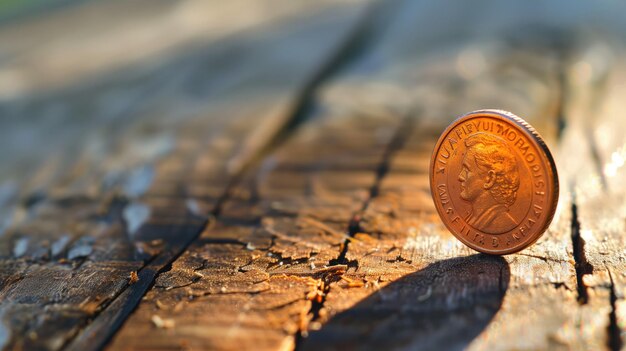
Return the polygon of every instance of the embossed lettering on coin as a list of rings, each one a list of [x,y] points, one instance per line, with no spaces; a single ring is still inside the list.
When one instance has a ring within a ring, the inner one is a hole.
[[[443,221],[451,232],[464,243],[478,251],[494,254],[505,254],[518,251],[535,242],[549,225],[555,210],[558,197],[558,179],[555,166],[549,151],[536,131],[520,118],[508,112],[495,110],[484,110],[470,113],[460,118],[444,131],[435,148],[431,161],[431,188],[436,207]]]

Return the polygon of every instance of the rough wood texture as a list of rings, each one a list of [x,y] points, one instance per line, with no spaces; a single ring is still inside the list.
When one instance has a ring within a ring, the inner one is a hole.
[[[258,350],[327,349],[459,349],[482,350],[536,349],[615,350],[624,349],[626,190],[626,126],[623,120],[624,26],[618,16],[625,6],[615,4],[499,2],[424,1],[350,2],[233,1],[226,4],[190,0],[143,10],[145,3],[90,3],[0,29],[0,39],[28,29],[23,41],[3,45],[13,59],[0,64],[0,76],[9,76],[15,84],[0,84],[1,145],[16,152],[1,154],[0,205],[0,345],[7,349],[84,349],[100,347],[115,333],[107,349],[254,349]],[[476,254],[448,234],[434,210],[428,184],[428,161],[440,131],[456,116],[479,108],[503,108],[523,116],[539,130],[555,155],[561,180],[561,201],[551,228],[537,244],[517,254],[499,258]],[[79,34],[56,37],[53,24],[73,19],[91,33],[99,33],[91,46],[82,46]],[[103,31],[104,22],[77,14],[113,13],[122,8],[129,10],[115,30]],[[133,33],[105,51],[115,58],[106,60],[90,50],[121,33]],[[78,54],[67,61],[54,61],[60,47],[76,48]],[[198,20],[208,6],[213,18],[233,18],[228,23]],[[47,150],[25,148],[24,134],[41,143]],[[56,71],[38,80],[27,71]],[[43,45],[42,33],[56,39],[55,45]],[[168,26],[183,26],[178,32],[167,31]],[[139,36],[146,27],[159,29]],[[149,43],[145,51],[134,48]]]
[[[142,68],[137,78],[125,75],[97,80],[93,87],[81,87],[7,103],[4,107],[11,118],[24,118],[3,129],[6,149],[15,149],[24,140],[11,135],[21,130],[41,134],[59,131],[53,143],[40,142],[35,148],[4,155],[7,163],[15,167],[6,169],[2,206],[6,229],[0,240],[1,271],[0,306],[4,327],[1,339],[2,347],[20,349],[42,348],[46,349],[98,347],[111,335],[132,310],[152,283],[157,272],[173,260],[201,231],[242,169],[288,124],[312,85],[349,38],[360,17],[361,6],[316,6],[317,15],[310,16],[311,5],[303,6],[290,17],[298,20],[277,30],[270,27],[262,31],[252,28],[223,42],[209,43],[147,70]],[[211,64],[225,59],[230,60],[238,70],[211,71]],[[48,123],[53,109],[61,121],[53,121],[50,128],[34,128],[33,123]],[[92,116],[87,122],[80,121],[79,110]],[[42,156],[47,157],[40,166],[35,159]],[[115,99],[131,99],[126,103],[118,103]],[[18,164],[30,160],[22,169]],[[33,171],[33,177],[23,177]]]
[[[586,42],[578,48],[576,60],[572,62],[569,84],[572,99],[571,126],[566,135],[568,157],[564,158],[567,164],[572,193],[573,207],[572,235],[579,277],[579,294],[584,306],[582,317],[589,321],[589,333],[614,350],[624,348],[624,271],[624,233],[626,218],[624,199],[626,195],[624,183],[626,176],[624,169],[626,134],[624,128],[615,127],[623,124],[622,112],[624,105],[622,84],[624,77],[623,59],[624,55],[623,47],[610,46],[608,41]],[[583,168],[581,161],[588,166]],[[580,155],[574,158],[572,154]]]
[[[198,241],[173,264],[171,270],[160,275],[155,286],[112,343],[112,349],[127,347],[143,349],[184,347],[220,349],[251,348],[293,348],[296,333],[307,329],[309,312],[314,304],[319,304],[329,283],[345,272],[347,266],[330,263],[338,258],[354,215],[363,205],[376,181],[376,172],[400,120],[392,116],[371,117],[330,115],[321,117],[314,124],[302,128],[246,177],[226,203],[215,226],[207,229]],[[175,327],[163,334],[151,324],[157,316],[172,322]]]
[[[450,67],[467,53],[458,50],[448,57],[435,57],[410,70],[416,78],[412,85],[420,90],[439,97],[437,106],[429,100],[416,100],[416,116],[420,121],[406,136],[406,141],[392,154],[376,195],[362,213],[354,239],[349,243],[344,262],[350,267],[339,282],[331,284],[315,331],[302,344],[303,349],[341,349],[356,345],[360,348],[457,349],[467,347],[481,349],[520,347],[525,348],[551,348],[556,344],[548,334],[574,318],[570,311],[576,311],[575,273],[571,258],[571,246],[562,244],[569,240],[567,217],[558,218],[541,242],[520,254],[494,259],[474,254],[446,231],[434,210],[428,184],[428,163],[431,150],[440,132],[458,112],[454,110],[464,105],[466,111],[483,106],[492,106],[494,97],[518,111],[541,130],[550,145],[555,146],[559,88],[557,53],[546,48],[542,50],[525,44],[536,39],[532,35],[519,37],[517,47],[493,50],[481,74],[471,79],[464,78],[458,70],[436,70],[439,65]],[[430,82],[422,82],[420,77],[438,72],[436,80],[443,88]],[[536,314],[531,319],[542,320],[541,324],[519,316],[532,308]],[[449,82],[456,82],[456,95],[445,95]],[[399,36],[396,47],[404,47],[406,42]],[[501,343],[503,337],[511,343]],[[566,339],[576,345],[577,340]]]

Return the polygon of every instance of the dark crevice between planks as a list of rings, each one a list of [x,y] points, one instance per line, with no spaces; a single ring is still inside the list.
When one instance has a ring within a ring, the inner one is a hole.
[[[336,58],[330,60],[321,70],[317,80],[312,82],[313,87],[318,86],[321,81],[337,73],[348,64],[356,60],[376,42],[378,36],[393,17],[392,12],[397,9],[392,2],[374,1],[357,27],[351,40],[337,52]],[[353,216],[348,226],[348,237],[341,246],[340,252],[337,258],[332,260],[328,263],[328,267],[346,266],[346,268],[358,266],[358,262],[349,262],[346,258],[349,242],[359,230],[359,225],[361,214],[371,200],[378,192],[382,178],[388,171],[391,155],[403,145],[408,135],[413,122],[411,116],[407,116],[401,126],[393,137],[384,154],[382,163],[377,172],[375,181],[370,189],[369,194],[360,211]],[[275,142],[280,143],[301,124],[302,119],[310,118],[313,113],[314,99],[306,99],[298,108],[294,109],[294,117],[281,134],[277,136]],[[326,296],[330,289],[330,284],[341,276],[329,274],[322,276],[322,293],[319,300],[313,300],[308,315],[312,316],[310,322],[317,321],[326,300]],[[299,349],[303,339],[309,333],[305,330],[300,330],[295,337],[295,350]],[[303,93],[310,92],[316,90],[306,86]]]
[[[593,273],[593,266],[587,261],[585,250],[585,241],[580,234],[580,223],[578,217],[578,211],[576,201],[576,196],[574,191],[572,188],[572,200],[571,211],[572,215],[571,224],[571,237],[573,245],[573,252],[575,263],[575,268],[577,285],[578,301],[581,304],[586,304],[589,298],[588,291],[583,279],[584,275],[591,274]]]
[[[608,339],[607,344],[610,350],[616,351],[621,350],[623,345],[623,341],[621,335],[621,330],[618,324],[617,318],[616,307],[617,309],[616,303],[618,299],[615,289],[615,285],[611,271],[608,267],[605,267],[608,273],[610,280],[610,302],[611,310],[609,313],[609,325],[607,328]]]
[[[337,258],[329,262],[330,265],[344,264],[350,266],[358,263],[348,261],[346,257],[350,241],[358,232],[362,231],[359,224],[363,213],[368,206],[371,200],[379,194],[381,183],[385,175],[388,173],[392,158],[395,152],[402,148],[407,139],[414,127],[414,119],[410,113],[404,119],[386,149],[383,155],[383,160],[376,172],[376,177],[374,182],[369,191],[368,197],[364,202],[362,207],[352,218],[348,228],[348,236],[342,246],[342,250]]]
[[[379,194],[381,183],[384,177],[388,172],[394,153],[402,148],[414,127],[414,119],[412,114],[407,114],[389,143],[383,155],[381,163],[377,169],[375,181],[369,190],[369,193],[360,210],[354,215],[353,215],[348,227],[348,236],[341,246],[341,250],[337,258],[330,261],[328,267],[345,266],[347,270],[351,267],[358,268],[358,262],[350,261],[346,258],[350,242],[355,235],[361,231],[359,223],[363,213],[373,198]],[[309,313],[312,317],[309,323],[318,322],[320,312],[324,306],[326,296],[330,289],[330,284],[335,280],[341,279],[336,275],[327,275],[322,278],[322,294],[320,300],[313,300]],[[296,335],[295,346],[295,350],[299,350],[304,337],[308,335],[308,330],[302,330]]]
[[[371,197],[371,191],[368,198],[362,207],[357,214],[353,215],[348,226],[347,234],[348,236],[342,244],[340,248],[340,252],[338,256],[334,259],[329,262],[329,266],[333,266],[343,264],[351,267],[358,268],[358,262],[352,262],[348,261],[346,257],[350,240],[359,232],[359,224],[361,216],[363,211],[367,206]]]
[[[329,80],[364,54],[377,40],[377,34],[382,28],[393,6],[392,2],[373,0],[364,11],[363,15],[347,37],[343,44],[338,47],[319,68],[309,81],[304,85],[298,94],[292,107],[291,117],[273,139],[262,150],[257,156],[261,159],[287,140],[299,126],[316,115],[315,95],[319,87],[325,82]],[[257,162],[250,162],[248,168],[252,164],[257,164]]]
[[[558,71],[557,75],[558,87],[558,98],[556,110],[557,118],[557,140],[561,140],[565,129],[567,125],[567,119],[565,115],[565,111],[566,101],[568,101],[570,93],[569,92],[569,86],[567,80],[567,76],[566,69],[563,64]]]
[[[305,83],[296,95],[291,110],[288,114],[290,116],[267,144],[263,146],[250,159],[230,180],[227,189],[218,200],[212,215],[216,217],[220,214],[224,204],[230,197],[233,189],[247,171],[261,164],[265,157],[278,148],[302,125],[315,116],[316,101],[315,97],[318,90],[322,85],[359,57],[372,45],[374,36],[373,30],[380,14],[387,12],[383,6],[389,7],[384,1],[373,1],[368,7],[342,43],[328,57],[311,76],[309,80]]]
[[[315,115],[315,95],[320,86],[338,72],[364,49],[367,37],[369,33],[372,20],[379,3],[373,2],[365,12],[347,36],[346,40],[333,52],[327,58],[311,76],[295,96],[293,104],[289,113],[289,117],[282,126],[269,141],[266,145],[262,146],[250,159],[246,164],[242,166],[230,180],[227,189],[220,197],[212,214],[215,218],[220,214],[224,204],[230,197],[235,185],[240,183],[242,177],[249,170],[261,164],[265,157],[278,148],[302,125]]]
[[[311,315],[310,323],[315,322],[319,320],[320,314],[326,300],[326,297],[330,290],[330,284],[334,281],[339,280],[341,275],[343,275],[342,271],[339,275],[325,274],[321,279],[321,283],[319,299],[315,299],[311,301],[311,307],[307,315]],[[294,350],[298,350],[303,338],[308,336],[308,330],[301,330],[296,334],[295,341],[295,346]]]
[[[74,338],[70,339],[60,349],[69,350],[102,349],[115,333],[122,325],[126,318],[130,315],[145,293],[153,286],[156,275],[162,270],[170,267],[171,261],[169,256],[161,254],[151,259],[144,267],[137,271],[138,280],[133,285],[129,281],[126,286],[113,296],[109,302],[105,304],[92,318],[85,323],[84,329],[78,332]]]
[[[225,190],[218,200],[214,209],[208,214],[208,218],[200,230],[183,243],[179,248],[162,253],[138,271],[139,282],[127,285],[97,314],[77,336],[69,341],[63,348],[68,350],[101,349],[108,343],[130,315],[135,309],[146,292],[152,288],[158,274],[170,268],[172,262],[185,252],[189,245],[197,239],[206,226],[212,225],[213,219],[220,214],[223,206],[230,197],[235,185],[239,183],[248,170],[259,164],[263,159],[286,141],[295,130],[313,116],[314,98],[319,87],[355,57],[361,54],[362,50],[372,42],[372,23],[375,15],[379,15],[383,2],[373,2],[349,32],[346,37],[310,77],[296,95],[291,109],[284,123],[265,144],[253,153],[242,166],[237,169],[229,180]]]

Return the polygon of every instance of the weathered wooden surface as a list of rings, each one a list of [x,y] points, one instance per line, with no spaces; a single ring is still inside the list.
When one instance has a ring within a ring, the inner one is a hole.
[[[93,85],[33,97],[33,101],[12,101],[6,104],[5,149],[17,151],[4,154],[9,165],[4,186],[7,227],[0,241],[2,273],[1,308],[5,327],[1,343],[8,348],[44,348],[48,349],[96,347],[107,339],[135,306],[152,283],[157,272],[168,264],[199,234],[209,218],[217,211],[226,192],[243,168],[279,133],[306,98],[306,91],[349,39],[360,18],[361,6],[334,6],[330,9],[323,5],[315,7],[318,15],[310,16],[311,6],[304,6],[287,18],[293,22],[278,30],[270,28],[259,33],[254,27],[233,37],[190,48],[187,54],[149,68],[139,67],[138,78],[121,73],[119,77],[97,79]],[[21,153],[19,143],[28,142],[18,132],[35,133],[31,138],[51,139]],[[211,71],[212,64],[228,59],[238,70]],[[48,128],[33,128],[36,123],[53,124]],[[312,32],[320,35],[318,40],[308,40]],[[79,113],[90,114],[86,120]],[[138,282],[130,275],[137,273]],[[290,47],[291,51],[276,48]]]
[[[56,39],[89,59],[53,60],[62,44],[45,46],[37,36],[84,11],[111,13],[128,5],[91,3],[0,30],[0,38],[30,28],[33,34],[4,48],[13,58],[0,67],[0,73],[21,84],[0,85],[4,113],[2,142],[12,153],[3,153],[0,194],[0,310],[4,327],[0,329],[0,341],[4,348],[80,349],[101,347],[115,332],[108,349],[546,349],[624,349],[625,195],[626,126],[623,120],[624,27],[617,17],[623,5],[553,2],[549,4],[438,1],[340,2],[293,3],[267,0],[253,16],[236,12],[256,5],[243,0],[212,7],[211,17],[232,16],[232,22],[201,22],[205,2],[183,1],[174,9],[162,4],[144,13],[141,1],[120,23],[140,23],[134,33],[125,27],[107,32],[98,22],[81,19],[79,24],[98,34],[94,45],[82,47],[79,35]],[[561,184],[560,206],[549,230],[537,244],[517,254],[497,258],[476,254],[447,233],[434,210],[428,184],[429,155],[440,132],[455,116],[479,108],[503,108],[525,117],[544,136],[557,161]],[[96,60],[98,43],[125,32],[137,34],[104,51],[116,58]],[[47,152],[26,148],[25,135],[44,140]],[[31,70],[57,73],[41,79],[25,74]],[[185,26],[177,34],[166,31],[166,24]],[[142,28],[153,28],[161,22],[160,30],[141,36]],[[150,42],[145,51],[134,47]]]

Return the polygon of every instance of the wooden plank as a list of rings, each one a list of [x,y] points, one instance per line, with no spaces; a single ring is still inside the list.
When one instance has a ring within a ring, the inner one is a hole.
[[[551,258],[520,256],[510,262],[476,257],[453,259],[457,255],[466,256],[471,253],[445,232],[433,213],[426,180],[430,144],[434,142],[433,127],[441,127],[441,116],[454,117],[472,106],[483,107],[492,101],[495,92],[506,92],[506,82],[524,82],[521,95],[517,86],[510,86],[511,93],[498,96],[553,135],[556,130],[556,108],[553,93],[558,94],[557,64],[553,52],[542,55],[530,50],[516,51],[506,47],[495,51],[496,57],[484,73],[471,79],[452,69],[463,52],[421,60],[417,73],[413,65],[388,65],[396,70],[369,77],[349,71],[319,93],[325,110],[346,116],[342,130],[348,140],[351,133],[361,128],[361,121],[350,116],[366,116],[375,120],[387,115],[417,111],[401,128],[376,168],[366,162],[368,152],[374,160],[378,154],[369,150],[355,151],[354,143],[338,145],[331,134],[328,140],[311,133],[311,145],[318,145],[314,152],[303,153],[288,143],[285,147],[294,159],[285,165],[279,157],[269,157],[253,173],[258,183],[236,192],[244,199],[230,201],[218,220],[218,226],[210,230],[163,275],[164,283],[156,286],[111,344],[112,348],[150,349],[156,347],[174,348],[179,347],[229,349],[254,346],[265,349],[371,346],[400,346],[426,337],[423,345],[434,345],[445,338],[455,345],[465,345],[481,332],[502,303],[502,296],[512,280],[516,289],[557,292],[544,305],[554,302],[576,307],[575,294],[561,287],[575,285],[575,275],[568,249],[552,243],[547,250]],[[367,207],[362,213],[355,198],[342,200],[343,183],[359,183],[368,176],[346,172],[356,161],[360,170],[370,170],[370,181],[363,183],[362,190],[370,184],[374,199],[360,198]],[[286,273],[294,288],[287,305],[276,309],[273,300],[284,301],[282,285],[271,278]],[[449,338],[447,333],[428,336],[430,332],[456,319],[466,318],[455,326],[461,332],[459,338]],[[383,40],[380,50],[397,60],[395,53],[411,39],[404,37],[394,39],[395,46]],[[433,315],[451,309],[447,303],[472,305],[429,323]],[[414,106],[411,93],[415,91],[441,100]],[[214,256],[216,263],[211,264],[196,277],[193,263]],[[417,311],[424,309],[424,314],[400,319],[405,325],[390,322],[402,311]],[[453,295],[442,286],[455,278],[464,278]],[[319,167],[331,169],[336,174],[327,185],[319,174]],[[415,78],[384,90],[378,89],[380,80],[388,85],[407,76]],[[468,96],[459,101],[458,95],[447,97],[451,84]],[[303,292],[297,285],[303,276],[315,287]],[[387,335],[403,328],[397,344],[391,343]],[[332,274],[324,275],[315,272],[320,263],[332,269]],[[168,320],[169,330],[162,334],[155,320]],[[412,309],[412,300],[415,296],[424,298],[424,303]],[[247,281],[250,268],[263,279]],[[307,131],[295,135],[292,140],[307,139]],[[545,114],[552,115],[551,123],[540,123]],[[372,183],[373,167],[382,178]],[[436,276],[449,272],[452,278],[439,280]],[[428,307],[433,300],[441,301],[441,307]],[[399,94],[406,85],[411,87],[410,93]],[[410,56],[400,56],[401,63],[412,60]],[[438,282],[433,288],[420,280]],[[416,127],[412,127],[414,117],[421,118]],[[321,129],[315,119],[310,128]],[[328,236],[320,243],[320,230]],[[483,82],[479,89],[472,89],[479,80]],[[341,323],[344,317],[356,324]],[[527,57],[536,65],[526,66]],[[347,164],[336,170],[338,161]],[[559,322],[568,316],[552,317]],[[569,232],[560,231],[567,241]],[[430,78],[419,85],[416,80]],[[554,310],[545,310],[546,317]],[[405,299],[396,300],[404,293]]]
[[[509,44],[470,37],[472,30],[443,25],[428,33],[428,39],[416,40],[409,24],[423,24],[441,4],[402,5],[389,21],[373,25],[390,24],[388,31],[372,31],[379,43],[319,93],[325,109],[347,115],[364,115],[372,117],[408,111],[419,120],[402,126],[378,167],[378,178],[363,208],[325,204],[315,198],[323,195],[335,199],[337,193],[301,179],[295,170],[316,174],[316,164],[329,162],[322,156],[298,155],[298,164],[286,166],[271,156],[255,172],[258,184],[239,192],[245,201],[231,203],[219,219],[222,223],[206,233],[164,276],[164,284],[157,286],[111,345],[115,348],[187,347],[229,349],[256,346],[263,349],[303,348],[308,349],[452,348],[491,349],[604,348],[606,336],[580,327],[588,309],[580,305],[572,231],[571,194],[565,188],[556,220],[542,240],[524,252],[499,259],[473,254],[446,232],[433,210],[427,183],[427,167],[431,144],[449,119],[472,109],[504,106],[528,119],[540,130],[563,164],[565,146],[557,147],[560,118],[563,109],[562,64],[564,46],[539,44],[535,32],[524,35],[510,34]],[[300,223],[305,216],[321,221],[313,226],[327,233],[350,233],[334,260],[331,247],[309,234],[311,222]],[[444,46],[456,35],[474,41],[466,46],[434,55],[422,55],[406,51],[409,46],[416,51],[434,42]],[[283,286],[271,279],[282,272],[293,282],[289,303],[276,309],[275,301],[285,301]],[[305,269],[313,255],[315,268],[319,259],[333,270],[330,275],[318,277]],[[469,6],[457,12],[457,16],[491,19],[489,12]],[[502,22],[476,20],[474,31],[501,30]],[[195,265],[208,271],[195,278],[194,261],[215,257],[208,266]],[[371,61],[385,68],[373,74],[358,69]],[[299,278],[310,277],[314,289],[302,291]],[[154,317],[168,321],[169,330],[162,334]],[[510,14],[516,25],[524,22],[524,15]],[[298,198],[311,193],[315,206]],[[350,160],[365,160],[368,156],[350,154]],[[347,146],[331,144],[338,155]],[[359,128],[354,119],[346,132]],[[350,220],[344,209],[357,210]],[[277,216],[284,232],[275,230]],[[277,204],[272,197],[284,195]],[[254,278],[245,276],[254,268]],[[193,303],[181,302],[193,296]],[[343,185],[335,184],[331,188],[342,189]],[[416,13],[426,17],[416,21]]]
[[[48,146],[53,157],[34,171],[34,176],[21,181],[32,169],[18,167],[3,178],[23,176],[4,184],[9,195],[2,205],[9,212],[11,225],[0,239],[0,256],[2,257],[1,306],[4,327],[0,344],[7,348],[95,348],[113,333],[143,295],[157,272],[181,252],[199,234],[206,221],[217,210],[233,178],[264,148],[288,122],[303,99],[302,92],[314,81],[328,58],[341,47],[358,21],[362,5],[319,7],[318,15],[312,16],[305,5],[293,16],[299,21],[241,32],[226,42],[207,45],[155,67],[141,69],[141,75],[105,78],[88,90],[83,87],[50,94],[49,96],[24,98],[4,106],[14,116],[34,114],[36,117],[23,123],[23,128],[43,135],[46,131],[32,126],[62,100],[62,122],[76,120],[76,125],[68,129],[66,124],[42,123],[66,137]],[[218,63],[235,48],[240,54],[230,62],[240,68],[224,73],[213,70],[206,63]],[[24,150],[23,158],[36,163],[37,155],[31,158],[32,150]],[[112,96],[139,99],[120,104]],[[77,118],[83,113],[92,113],[89,123]],[[222,79],[202,81],[218,73]],[[19,159],[19,155],[11,154],[9,160]],[[38,147],[47,147],[45,138]],[[8,144],[16,140],[8,135]]]
[[[463,81],[453,69],[441,70],[436,80],[443,86],[439,96],[445,96],[446,82],[456,80],[459,93],[446,96],[436,108],[415,108],[422,120],[408,136],[406,144],[391,156],[389,169],[381,181],[377,196],[370,201],[362,216],[357,233],[349,245],[345,258],[350,267],[339,282],[331,284],[319,320],[312,324],[312,332],[302,345],[302,349],[340,349],[354,345],[367,349],[390,348],[465,348],[473,341],[471,347],[478,349],[496,347],[503,334],[508,336],[504,347],[548,348],[553,345],[550,334],[574,316],[566,312],[577,307],[575,289],[576,283],[569,242],[569,222],[566,214],[559,217],[548,234],[535,246],[519,254],[497,259],[476,255],[449,234],[434,211],[428,183],[428,163],[433,145],[440,132],[455,115],[454,109],[471,104],[487,106],[494,93],[507,102],[509,107],[535,124],[553,123],[552,128],[547,128],[548,143],[554,145],[557,119],[553,102],[559,90],[557,75],[558,64],[551,53],[541,53],[528,48],[524,50],[512,50],[491,58],[490,64],[480,77],[479,87],[472,81]],[[459,51],[447,56],[433,58],[431,63],[423,62],[418,69],[433,73],[435,66],[447,64],[452,68]],[[533,318],[544,322],[534,324],[518,317],[529,305],[531,296],[537,300]],[[537,66],[529,67],[517,60],[519,56],[530,58]],[[509,74],[514,74],[515,87],[504,85]],[[439,95],[428,82],[432,95]],[[462,94],[466,89],[473,90],[471,95]]]
[[[624,349],[624,285],[624,251],[626,247],[623,237],[625,213],[624,202],[626,191],[623,182],[625,176],[623,166],[625,151],[626,133],[621,115],[625,104],[622,100],[623,88],[621,83],[626,75],[621,60],[624,56],[623,50],[614,42],[597,40],[580,46],[576,59],[572,60],[569,84],[573,102],[571,111],[572,121],[569,131],[569,143],[570,179],[574,196],[576,219],[574,223],[575,237],[578,249],[578,269],[581,280],[580,290],[584,300],[584,324],[589,334],[604,341],[604,347],[613,350]],[[583,156],[585,161],[585,168],[580,162]],[[581,151],[581,145],[587,146]]]
[[[339,257],[353,218],[369,196],[369,189],[375,184],[377,170],[400,122],[396,115],[385,115],[367,118],[356,115],[321,115],[300,129],[255,169],[250,171],[241,184],[235,187],[232,197],[226,202],[215,226],[206,230],[202,235],[172,266],[171,270],[160,275],[154,287],[111,343],[110,348],[148,349],[185,347],[219,349],[292,349],[300,332],[307,329],[310,312],[323,296],[327,284],[345,271],[346,266],[332,263]],[[171,328],[163,332],[159,320],[165,320]]]
[[[587,130],[593,130],[599,121],[588,116],[597,112],[575,106],[576,96],[558,97],[567,93],[558,82],[562,75],[567,81],[587,72],[585,62],[578,62],[578,74],[562,64],[562,58],[576,60],[578,53],[567,56],[562,50],[569,44],[553,45],[554,49],[533,47],[538,41],[531,33],[515,35],[519,47],[487,61],[484,74],[473,81],[456,83],[453,95],[447,91],[438,94],[430,81],[426,89],[437,103],[429,101],[415,110],[434,114],[435,130],[441,131],[446,124],[443,116],[454,116],[451,109],[475,104],[486,108],[491,99],[515,98],[506,102],[506,108],[518,113],[535,125],[548,141],[564,174],[561,180],[564,185],[557,215],[548,233],[534,246],[518,254],[493,262],[482,256],[457,257],[469,254],[441,225],[430,204],[426,161],[438,132],[419,127],[409,139],[425,145],[406,146],[397,152],[397,169],[392,166],[381,183],[380,195],[371,200],[365,212],[358,233],[348,247],[346,259],[351,265],[340,281],[331,285],[318,321],[310,324],[315,330],[301,346],[305,349],[345,349],[415,348],[422,349],[460,348],[479,349],[618,349],[622,346],[620,336],[620,294],[612,292],[613,313],[609,304],[608,291],[591,291],[588,303],[581,302],[580,287],[577,282],[591,261],[581,260],[578,245],[569,238],[576,235],[576,213],[572,214],[571,178],[581,171],[585,174],[594,167],[594,159],[584,156],[592,151],[584,136],[566,140],[557,140],[558,116],[562,112],[569,121],[571,108],[588,121]],[[465,75],[464,69],[453,71],[460,66],[443,57],[431,65],[420,61],[420,68],[437,78],[432,80],[443,85],[457,74]],[[623,125],[612,118],[601,131],[601,137],[617,141],[609,148],[613,166],[620,164],[619,157],[613,155],[623,145]],[[590,70],[602,79],[606,46],[593,49],[592,58],[601,60]],[[599,203],[590,218],[601,228],[609,221],[618,224],[623,216],[616,212],[604,213],[604,223],[596,221]],[[620,261],[622,244],[615,244],[610,250],[603,246],[602,255]],[[460,59],[478,55],[485,50],[477,44],[457,54]],[[504,67],[516,72],[515,85],[502,84],[510,73]],[[408,69],[394,77],[419,76]],[[619,208],[624,195],[617,195],[612,210]],[[586,93],[595,96],[599,87],[595,85]],[[578,45],[585,40],[579,37],[571,41]],[[550,106],[561,99],[564,106]],[[613,284],[607,279],[603,279],[605,287]],[[594,176],[596,189],[601,182]],[[585,282],[592,278],[585,274]],[[624,270],[620,264],[616,271]]]

